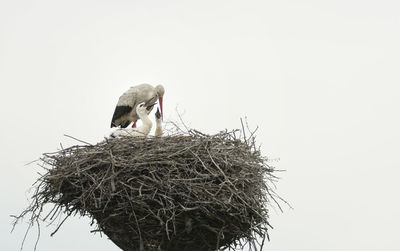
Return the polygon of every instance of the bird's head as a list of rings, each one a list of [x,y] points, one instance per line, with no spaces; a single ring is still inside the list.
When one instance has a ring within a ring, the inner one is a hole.
[[[151,112],[152,108],[153,110],[154,105],[158,104],[156,103],[152,103],[154,104],[151,104],[147,106],[146,107],[147,111],[150,112]]]
[[[155,88],[155,90],[157,94],[158,97],[163,97],[163,96],[165,92],[165,90],[163,86],[161,85],[157,85]]]
[[[139,117],[147,115],[147,107],[145,102],[143,102],[139,104],[136,107],[136,112],[139,116]]]
[[[159,108],[157,108],[157,110],[155,114],[156,119],[161,119],[161,114],[159,110]]]

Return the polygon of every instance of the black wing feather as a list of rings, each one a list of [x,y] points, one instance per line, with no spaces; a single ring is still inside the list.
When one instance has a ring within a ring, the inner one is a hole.
[[[111,127],[116,127],[120,125],[118,124],[115,123],[116,121],[117,120],[125,115],[126,115],[131,112],[132,108],[133,107],[125,105],[123,106],[116,106],[114,113],[112,118]],[[120,126],[124,128],[126,127],[131,123],[125,124],[128,122],[125,122],[125,123]]]
[[[121,128],[125,128],[128,127],[131,122],[132,121],[126,121],[121,123]]]

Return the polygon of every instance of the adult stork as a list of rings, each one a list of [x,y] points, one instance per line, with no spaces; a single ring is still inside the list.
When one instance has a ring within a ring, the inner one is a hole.
[[[141,85],[134,86],[124,93],[122,95],[119,99],[113,115],[111,123],[111,127],[116,127],[121,126],[121,128],[126,128],[132,121],[133,123],[132,127],[136,127],[136,122],[139,118],[136,112],[136,106],[142,102],[146,102],[148,113],[153,109],[154,105],[158,99],[161,112],[161,118],[163,118],[163,96],[165,91],[163,85],[158,85],[154,87],[149,84],[139,84]]]

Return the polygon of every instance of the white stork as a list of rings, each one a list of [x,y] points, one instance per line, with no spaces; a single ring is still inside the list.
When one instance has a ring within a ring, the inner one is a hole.
[[[147,102],[145,103],[149,114],[152,109],[158,98],[161,113],[161,117],[163,120],[163,102],[164,88],[161,84],[154,87],[148,84],[139,84],[141,85],[134,86],[124,93],[122,95],[119,99],[113,115],[111,123],[111,127],[116,127],[120,126],[125,129],[133,121],[133,126],[131,127],[136,127],[136,122],[139,118],[136,111],[136,106],[143,102]]]
[[[147,137],[152,127],[152,123],[150,119],[148,117],[148,111],[147,106],[148,102],[144,103],[144,101],[136,106],[136,112],[137,116],[141,119],[143,123],[140,127],[136,128],[120,128],[112,133],[111,133],[110,137],[113,138],[125,136],[140,137]]]
[[[153,134],[157,137],[161,137],[163,133],[162,126],[161,115],[159,110],[157,107],[157,110],[155,114],[156,124],[155,134]]]

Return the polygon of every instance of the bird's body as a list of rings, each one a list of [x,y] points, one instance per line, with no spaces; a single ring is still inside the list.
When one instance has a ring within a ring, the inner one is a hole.
[[[161,137],[163,133],[161,117],[161,115],[158,108],[157,109],[157,110],[155,114],[156,124],[155,134],[153,134],[157,137]]]
[[[136,106],[142,102],[146,102],[147,106],[148,114],[151,111],[155,103],[159,100],[159,104],[161,109],[161,115],[163,114],[162,103],[164,92],[164,88],[161,84],[154,87],[148,84],[139,84],[141,85],[134,86],[124,93],[122,95],[119,99],[112,118],[111,127],[119,127],[126,128],[130,123],[134,122],[134,126],[138,119],[140,119],[136,111]]]
[[[146,107],[144,102],[136,106],[136,113],[143,123],[140,127],[134,128],[120,128],[112,133],[111,133],[110,137],[113,138],[125,136],[138,137],[147,137],[152,127],[152,123],[150,119],[148,117],[148,112],[147,107]]]

